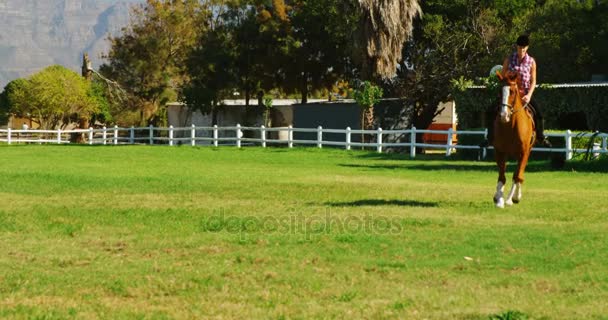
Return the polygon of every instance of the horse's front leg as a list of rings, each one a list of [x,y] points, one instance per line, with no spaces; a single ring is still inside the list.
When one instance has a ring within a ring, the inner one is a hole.
[[[506,183],[506,178],[505,174],[506,170],[506,153],[502,152],[495,151],[495,157],[496,161],[499,171],[499,175],[495,194],[493,200],[496,207],[500,208],[504,208],[505,203],[504,196],[504,187]]]
[[[524,174],[529,158],[531,150],[531,146],[525,150],[520,157],[517,168],[513,176],[513,186],[514,186],[512,198],[513,203],[519,203],[522,198],[522,187],[524,180]]]
[[[508,195],[505,199],[505,204],[509,206],[513,205],[513,203],[518,203],[520,198],[521,198],[521,183],[520,183],[513,181],[513,183]]]

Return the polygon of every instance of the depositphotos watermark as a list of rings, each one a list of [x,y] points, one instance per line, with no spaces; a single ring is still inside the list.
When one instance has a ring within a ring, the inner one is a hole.
[[[358,215],[333,214],[329,208],[323,213],[306,215],[295,211],[277,215],[246,216],[225,214],[224,210],[220,209],[210,216],[203,219],[201,226],[202,232],[224,232],[237,234],[256,233],[273,233],[299,235],[304,235],[308,240],[311,235],[329,234],[334,233],[381,235],[400,234],[403,230],[402,219],[395,217],[388,217],[370,214]]]

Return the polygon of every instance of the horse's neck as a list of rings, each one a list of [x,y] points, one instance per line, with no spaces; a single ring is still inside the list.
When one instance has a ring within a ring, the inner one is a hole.
[[[515,91],[514,98],[512,106],[513,104],[513,112],[516,112],[524,108],[524,104],[522,99],[521,98],[522,95],[521,94],[519,90],[519,87],[516,82],[514,93]]]

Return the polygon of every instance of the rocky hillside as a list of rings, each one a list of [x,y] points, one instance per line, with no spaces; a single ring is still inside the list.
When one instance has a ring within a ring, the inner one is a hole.
[[[80,69],[82,52],[88,52],[93,61],[94,68],[101,63],[100,55],[108,50],[109,46],[107,39],[108,34],[117,34],[129,21],[129,6],[144,0],[0,0],[0,91],[11,80],[32,74],[47,66],[55,64],[63,65],[76,71]]]

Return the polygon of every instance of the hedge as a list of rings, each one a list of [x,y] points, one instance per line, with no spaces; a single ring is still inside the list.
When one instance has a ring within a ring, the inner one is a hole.
[[[574,119],[570,118],[574,113],[582,113],[585,117],[587,129],[594,131],[608,132],[608,86],[596,86],[556,87],[549,85],[541,85],[535,90],[534,98],[542,108],[545,121],[545,128],[556,129],[579,129],[574,126]],[[477,87],[462,89],[455,86],[452,93],[455,100],[458,114],[458,129],[468,129],[482,126],[483,115],[487,108],[497,102],[498,90]],[[560,124],[560,120],[564,121],[572,126],[565,128]]]

